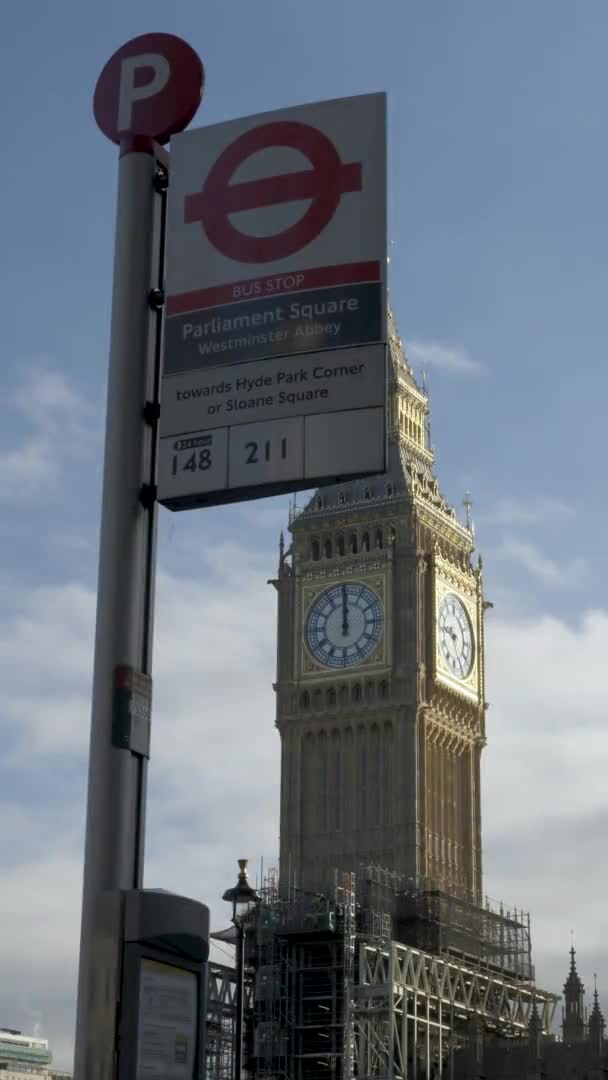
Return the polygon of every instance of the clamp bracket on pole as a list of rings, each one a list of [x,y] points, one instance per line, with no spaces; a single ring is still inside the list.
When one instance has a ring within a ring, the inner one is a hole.
[[[145,483],[141,485],[139,493],[139,501],[145,510],[151,510],[154,506],[157,500],[157,493],[158,489],[156,484],[149,484]]]
[[[168,172],[163,168],[157,166],[153,182],[154,189],[158,194],[162,194],[167,191],[169,181]]]
[[[152,288],[148,294],[148,302],[151,309],[157,312],[161,310],[164,305],[165,299],[165,294],[163,289],[157,288]]]
[[[142,411],[142,414],[145,421],[149,426],[153,426],[159,422],[161,410],[160,407],[160,403],[151,401],[146,401]]]

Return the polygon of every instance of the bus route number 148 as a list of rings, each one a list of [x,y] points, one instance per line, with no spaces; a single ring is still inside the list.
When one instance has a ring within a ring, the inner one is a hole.
[[[174,451],[172,462],[172,473],[174,477],[179,472],[188,471],[192,472],[205,471],[211,467],[212,463],[211,449],[213,440],[211,434],[197,437],[181,439],[174,444]],[[184,458],[184,451],[192,451],[188,456]]]

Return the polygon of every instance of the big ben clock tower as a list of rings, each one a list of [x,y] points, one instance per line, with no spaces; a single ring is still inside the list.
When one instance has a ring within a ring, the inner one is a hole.
[[[478,901],[481,895],[480,755],[484,742],[484,676],[482,565],[472,566],[473,536],[445,501],[433,471],[433,452],[427,440],[428,398],[414,378],[390,315],[389,469],[386,475],[320,489],[290,524],[292,539],[289,551],[282,550],[277,585],[279,597],[277,719],[282,745],[280,850],[282,875],[303,888],[320,889],[332,883],[334,870],[357,871],[361,863],[371,863],[400,872],[430,887]]]

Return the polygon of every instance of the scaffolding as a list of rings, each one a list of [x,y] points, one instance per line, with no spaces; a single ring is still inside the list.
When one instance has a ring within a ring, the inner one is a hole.
[[[513,979],[458,960],[427,953],[393,941],[386,949],[361,941],[359,948],[358,976],[355,990],[354,1029],[356,1045],[355,1074],[362,1080],[432,1080],[436,1077],[453,1078],[454,1052],[479,1038],[498,1037],[512,1039],[526,1037],[530,1016],[535,1002],[545,1032],[550,1030],[558,998],[523,980]]]
[[[233,1080],[233,1050],[236,1012],[236,974],[234,968],[209,961],[207,981],[207,997],[205,1011],[205,1080]]]
[[[459,891],[454,893],[441,889],[425,878],[412,879],[374,865],[362,865],[358,877],[358,890],[361,909],[361,930],[373,939],[385,942],[391,939],[442,955],[447,954],[514,978],[529,981],[534,981],[531,950],[530,915],[522,910],[485,898],[482,902]]]
[[[324,1080],[352,1075],[354,1044],[352,1025],[356,933],[355,916],[354,875],[337,875],[332,895],[291,890],[286,895],[280,891],[277,873],[270,872],[262,887],[262,902],[257,913],[254,939],[256,975],[253,997],[254,1029],[252,1072],[262,1080]]]
[[[354,874],[336,874],[334,889],[326,894],[280,887],[277,871],[268,871],[261,887],[262,902],[251,919],[247,934],[247,966],[254,974],[248,1009],[250,1038],[246,1040],[246,1070],[256,1080],[433,1080],[453,1080],[455,1052],[484,1038],[523,1039],[535,1003],[546,1033],[550,1030],[558,998],[533,986],[529,920],[521,912],[485,901],[483,905],[430,888],[428,882],[410,883],[378,867],[364,867],[358,877],[356,895]],[[228,1080],[227,1064],[232,1045],[232,1030],[227,1019],[235,996],[229,982],[217,982],[214,1037],[207,1076],[212,1080]],[[217,969],[224,979],[227,969]]]

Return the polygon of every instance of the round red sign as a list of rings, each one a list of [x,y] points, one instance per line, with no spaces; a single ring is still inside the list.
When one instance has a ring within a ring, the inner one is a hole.
[[[311,126],[297,121],[277,121],[261,125],[245,132],[222,152],[209,172],[202,191],[185,197],[184,223],[201,221],[210,242],[225,256],[243,263],[258,263],[274,261],[290,256],[315,239],[333,218],[343,194],[362,190],[362,172],[360,163],[343,164],[332,141],[322,132]],[[293,225],[271,236],[259,237],[245,234],[230,222],[229,214],[299,200],[312,200],[302,217]],[[292,148],[307,156],[313,169],[289,173],[264,179],[230,184],[231,177],[247,158],[259,151],[278,146]]]
[[[204,82],[204,67],[196,52],[183,40],[170,34],[152,33],[132,39],[120,48],[106,64],[98,80],[94,96],[94,113],[97,124],[108,138],[118,144],[126,137],[146,136],[161,144],[167,143],[171,135],[183,130],[193,118],[201,101]]]

